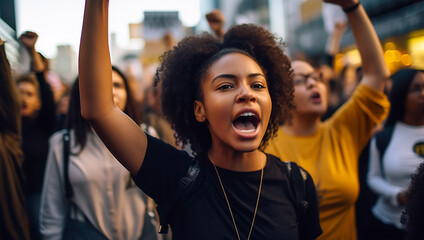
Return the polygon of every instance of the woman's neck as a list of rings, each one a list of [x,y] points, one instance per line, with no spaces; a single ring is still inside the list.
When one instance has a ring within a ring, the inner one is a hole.
[[[212,146],[208,153],[208,157],[211,162],[215,165],[222,168],[230,170],[243,172],[256,171],[261,169],[265,166],[266,162],[266,155],[262,152],[258,150],[255,150],[251,152],[240,152],[233,149],[215,148]]]
[[[424,114],[417,113],[413,113],[409,114],[406,113],[404,119],[403,118],[402,122],[408,125],[415,126],[420,126],[424,125]]]
[[[321,120],[320,119],[319,117],[309,116],[300,116],[294,115],[292,121],[283,125],[282,128],[288,135],[295,136],[309,136],[315,134],[318,129],[319,124]]]

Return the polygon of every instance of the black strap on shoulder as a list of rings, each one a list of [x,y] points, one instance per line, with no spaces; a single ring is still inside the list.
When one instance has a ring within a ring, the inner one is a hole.
[[[394,126],[387,126],[384,130],[376,134],[376,146],[379,153],[380,159],[379,157],[380,163],[381,173],[383,177],[384,179],[385,177],[385,173],[384,169],[383,158],[385,151],[391,140],[392,134],[393,134]]]
[[[65,190],[65,194],[68,199],[71,199],[73,195],[73,191],[72,187],[70,183],[69,176],[69,166],[70,146],[70,138],[69,129],[65,129],[65,133],[63,135],[63,154],[64,174],[64,178]]]
[[[289,175],[290,186],[291,186],[293,191],[295,194],[297,206],[297,215],[299,219],[300,220],[306,213],[309,206],[309,204],[306,200],[306,189],[305,184],[306,176],[306,172],[302,173],[303,170],[295,163],[293,162],[285,162],[286,165],[288,169]]]
[[[171,203],[166,206],[162,206],[157,208],[160,220],[159,233],[166,234],[168,231],[170,221],[175,213],[177,212],[179,206],[181,206],[182,202],[181,200],[184,199],[184,194],[186,194],[196,179],[200,171],[199,163],[197,158],[194,158],[191,162],[185,176],[180,179],[177,185],[176,194],[176,201]]]

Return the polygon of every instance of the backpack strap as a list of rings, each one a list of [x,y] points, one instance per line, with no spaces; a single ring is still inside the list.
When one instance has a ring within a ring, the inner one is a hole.
[[[395,126],[392,125],[388,126],[382,131],[377,134],[376,135],[376,145],[378,152],[379,150],[380,161],[380,165],[382,177],[385,178],[385,175],[383,158],[385,151],[391,140],[392,135],[393,133],[394,127]]]
[[[300,220],[306,213],[309,207],[309,203],[306,200],[306,189],[305,182],[307,177],[307,173],[302,169],[294,162],[284,162],[288,170],[289,176],[289,182],[293,192],[295,193],[295,197],[297,210],[297,215],[299,219]]]
[[[180,179],[177,185],[176,194],[176,200],[164,206],[157,207],[160,223],[159,229],[159,233],[164,234],[168,233],[169,224],[182,203],[182,199],[184,199],[185,195],[191,187],[196,179],[200,171],[199,163],[197,158],[194,158],[191,162],[185,176]]]
[[[64,177],[65,190],[65,194],[68,199],[71,199],[73,195],[73,191],[72,186],[69,179],[69,166],[70,146],[70,138],[69,129],[65,129],[65,131],[62,138],[63,140],[63,151]]]

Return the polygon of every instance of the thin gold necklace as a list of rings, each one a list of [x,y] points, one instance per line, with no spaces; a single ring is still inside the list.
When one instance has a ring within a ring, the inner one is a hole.
[[[238,240],[240,240],[240,236],[239,233],[230,204],[228,199],[218,171],[214,163],[212,163],[214,167],[216,173],[222,190],[228,207],[232,220],[237,236]],[[252,232],[256,216],[259,202],[262,186],[263,178],[263,174],[264,170],[262,167],[261,171],[261,175],[260,182],[257,199],[253,217],[249,233],[247,239],[248,240],[249,240]]]

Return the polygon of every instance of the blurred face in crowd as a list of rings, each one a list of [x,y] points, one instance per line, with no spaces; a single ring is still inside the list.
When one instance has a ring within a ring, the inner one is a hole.
[[[309,64],[303,61],[292,61],[292,67],[294,71],[294,86],[295,90],[294,95],[294,103],[296,107],[295,116],[309,116],[320,117],[327,111],[328,92],[326,84],[324,82],[322,75],[317,71]]]
[[[113,98],[115,106],[119,108],[123,112],[127,104],[127,94],[124,81],[122,77],[117,73],[114,71],[112,71],[113,91]]]
[[[37,88],[33,83],[24,81],[19,83],[18,87],[20,91],[22,103],[21,114],[24,117],[34,117],[39,109],[41,108],[41,101],[39,97],[38,89]]]
[[[256,150],[259,146],[266,131],[270,117],[272,108],[272,104],[265,75],[259,65],[252,59],[244,54],[236,53],[230,53],[223,56],[211,65],[206,76],[202,80],[201,88],[203,97],[202,101],[195,101],[195,112],[197,121],[202,122],[207,122],[212,139],[212,146],[224,147],[241,152],[248,152]]]
[[[417,116],[421,116],[423,115],[418,115],[418,113],[424,113],[424,73],[422,72],[417,72],[419,73],[415,74],[414,78],[409,88],[405,103],[405,114],[409,114]]]

